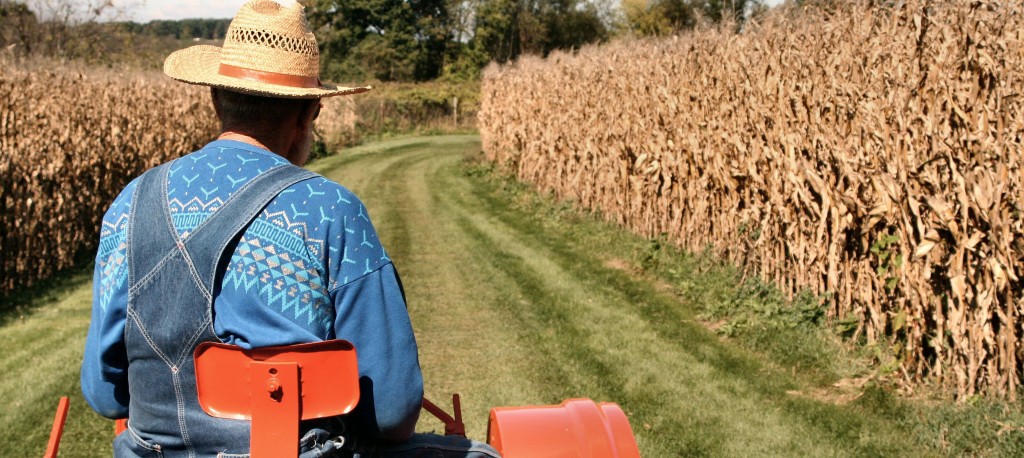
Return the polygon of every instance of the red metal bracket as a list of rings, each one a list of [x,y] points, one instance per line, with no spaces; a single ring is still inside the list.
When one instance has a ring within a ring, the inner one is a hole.
[[[439,407],[427,399],[423,397],[422,407],[445,424],[445,435],[455,435],[465,437],[465,426],[462,420],[460,398],[456,392],[452,398],[454,414],[454,418]]]
[[[298,430],[300,415],[300,390],[298,364],[293,362],[274,362],[252,361],[250,368],[252,399],[251,448],[253,457],[260,456],[273,457],[294,456],[299,439]]]

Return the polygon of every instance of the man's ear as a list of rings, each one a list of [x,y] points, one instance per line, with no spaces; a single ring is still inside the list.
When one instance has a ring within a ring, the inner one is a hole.
[[[304,133],[307,129],[312,130],[312,125],[315,119],[321,103],[319,99],[312,99],[304,105],[304,108],[302,109],[298,118],[298,128]]]
[[[219,104],[218,97],[218,89],[211,86],[210,89],[210,93],[215,112],[218,119],[222,118],[221,117],[221,108]]]

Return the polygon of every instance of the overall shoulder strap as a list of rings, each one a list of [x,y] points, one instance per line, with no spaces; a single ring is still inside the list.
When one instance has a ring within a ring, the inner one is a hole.
[[[250,180],[231,196],[229,200],[203,222],[184,240],[180,238],[171,218],[167,202],[167,190],[169,162],[148,171],[141,177],[132,207],[128,232],[129,254],[129,285],[134,289],[177,251],[184,255],[202,284],[198,285],[208,300],[212,300],[212,294],[217,276],[217,266],[226,248],[269,202],[287,187],[304,180],[316,177],[315,173],[287,164],[275,167]]]
[[[208,291],[213,291],[218,275],[218,266],[227,247],[278,194],[293,184],[318,176],[317,174],[290,164],[286,164],[272,168],[246,183],[242,188],[235,192],[229,200],[198,227],[183,241],[185,250],[191,257],[200,279],[202,279]]]
[[[166,187],[168,170],[173,162],[168,162],[145,172],[140,178],[132,199],[127,230],[129,274],[129,286],[133,289],[157,267],[175,246],[178,236],[169,215]]]

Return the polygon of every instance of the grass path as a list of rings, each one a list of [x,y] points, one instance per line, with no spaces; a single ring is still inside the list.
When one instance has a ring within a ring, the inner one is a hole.
[[[635,238],[591,223],[559,224],[522,210],[466,172],[465,152],[477,147],[476,137],[432,137],[384,143],[318,164],[328,176],[353,188],[364,199],[402,276],[421,349],[428,396],[441,401],[452,391],[462,392],[470,436],[484,437],[488,406],[555,403],[576,395],[619,402],[629,414],[644,456],[743,455],[863,456],[905,453],[899,430],[882,418],[857,410],[785,394],[807,388],[807,383],[723,341],[694,320],[693,311],[655,285],[627,274],[613,266],[639,243]],[[380,149],[388,151],[370,162],[357,159]]]
[[[693,318],[695,311],[656,283],[621,268],[643,242],[627,234],[583,219],[547,218],[544,209],[516,205],[515,194],[496,192],[464,163],[465,156],[480,146],[476,136],[407,138],[371,144],[317,162],[311,168],[349,187],[363,199],[403,279],[418,340],[428,397],[444,406],[451,392],[461,392],[469,436],[484,440],[488,407],[504,405],[552,404],[574,396],[618,402],[627,412],[644,456],[857,456],[904,455],[910,450],[907,435],[883,414],[854,404],[843,406],[789,393],[813,391],[816,382],[720,339]],[[72,395],[73,403],[61,456],[109,456],[110,424],[88,410],[77,389],[78,367],[88,321],[91,283],[82,275],[62,282],[63,287],[35,300],[33,309],[0,325],[0,342],[6,350],[0,357],[0,395],[8,406],[0,416],[0,436],[6,438],[0,456],[32,456],[42,452],[58,395]],[[421,430],[441,430],[441,425],[423,416]]]

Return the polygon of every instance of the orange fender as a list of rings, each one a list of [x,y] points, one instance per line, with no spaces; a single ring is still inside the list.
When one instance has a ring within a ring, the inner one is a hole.
[[[506,458],[529,457],[535,458],[556,457],[594,457],[639,458],[640,454],[628,420],[621,408],[615,403],[596,403],[589,399],[570,399],[556,406],[502,407],[491,409],[488,428],[488,443],[496,449]]]

